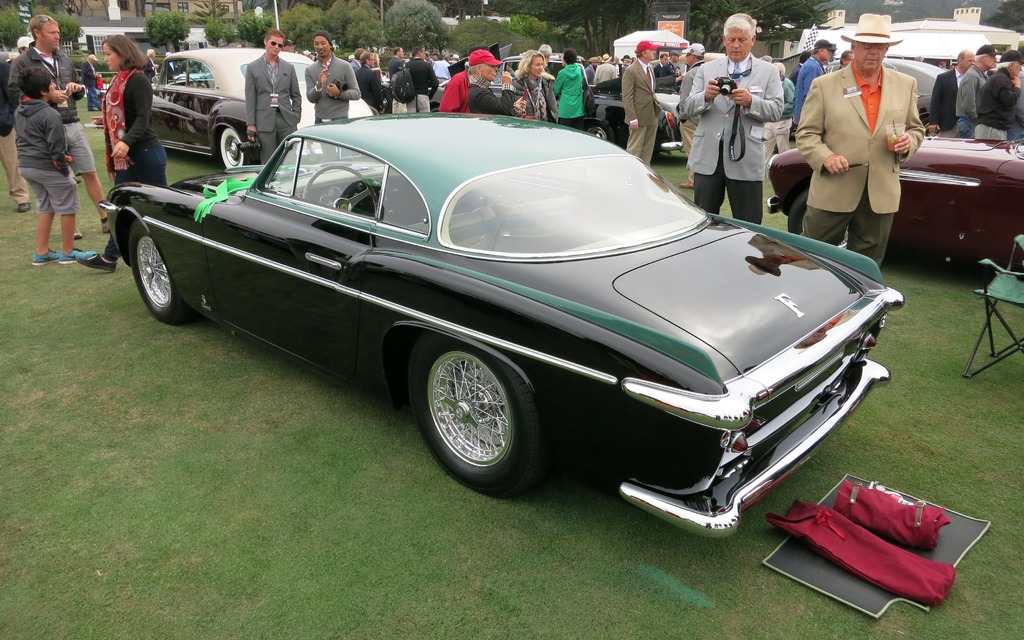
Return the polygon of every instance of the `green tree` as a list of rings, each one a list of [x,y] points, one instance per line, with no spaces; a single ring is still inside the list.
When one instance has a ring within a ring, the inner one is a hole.
[[[212,20],[224,21],[230,13],[231,9],[228,3],[221,0],[207,0],[195,2],[196,8],[193,14],[197,23],[206,25]]]
[[[999,6],[996,12],[988,21],[989,25],[1010,29],[1017,32],[1024,32],[1024,0],[1004,0]]]
[[[428,49],[442,50],[450,41],[450,30],[443,22],[437,8],[426,0],[400,0],[385,14],[385,31],[391,44],[408,48],[422,46]]]
[[[78,41],[82,33],[82,29],[80,23],[72,17],[64,16],[55,18],[61,31],[61,38],[63,42],[71,42],[76,44],[73,49],[77,50],[78,46]]]
[[[537,40],[512,31],[504,24],[481,17],[475,17],[462,22],[451,30],[450,48],[465,55],[473,46],[487,46],[496,43],[502,46],[511,44],[513,52],[518,53],[540,45]]]
[[[15,50],[18,38],[24,36],[26,32],[25,26],[21,23],[18,15],[16,11],[6,11],[0,14],[0,43],[9,49]]]
[[[190,30],[189,24],[184,14],[168,12],[161,12],[146,18],[145,32],[149,40],[154,43],[164,43],[169,51],[177,51],[179,43],[187,38]]]
[[[273,25],[273,16],[265,14],[260,16],[251,11],[247,11],[240,16],[237,22],[237,37],[239,41],[246,45],[261,48],[263,47],[264,37],[266,33]]]
[[[547,30],[546,23],[531,15],[516,14],[512,16],[507,27],[513,32],[533,38],[539,38],[545,34]]]
[[[352,48],[360,47],[371,48],[377,48],[383,46],[386,42],[385,33],[380,21],[380,17],[377,10],[369,0],[351,0],[349,4],[349,11],[348,22],[344,31],[344,42]]]
[[[226,46],[235,40],[235,32],[232,24],[229,20],[211,18],[204,24],[204,34],[207,41],[212,47]]]
[[[313,33],[319,30],[328,30],[323,10],[306,5],[298,5],[282,13],[280,17],[281,30],[285,33],[287,38],[294,41],[298,49],[312,49]]]

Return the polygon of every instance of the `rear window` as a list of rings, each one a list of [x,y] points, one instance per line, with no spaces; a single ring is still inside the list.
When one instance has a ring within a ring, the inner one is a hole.
[[[705,214],[682,196],[668,183],[635,157],[623,155],[580,159],[522,167],[482,177],[465,184],[450,199],[438,229],[441,244],[487,254],[522,257],[560,257],[610,251],[664,240],[693,229],[705,220]]]

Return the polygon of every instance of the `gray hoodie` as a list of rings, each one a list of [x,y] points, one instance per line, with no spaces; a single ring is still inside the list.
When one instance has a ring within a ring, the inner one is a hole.
[[[67,158],[66,144],[61,116],[45,101],[37,98],[21,102],[15,113],[15,129],[17,133],[17,152],[20,165],[33,168],[58,171],[66,176],[70,174]]]

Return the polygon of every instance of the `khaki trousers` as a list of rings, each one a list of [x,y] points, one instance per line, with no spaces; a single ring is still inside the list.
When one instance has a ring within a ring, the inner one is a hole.
[[[9,186],[9,194],[17,205],[29,202],[28,184],[19,172],[16,143],[16,132],[12,131],[8,136],[0,136],[0,161],[6,174]]]
[[[805,214],[803,235],[815,239],[838,246],[847,236],[847,249],[861,254],[872,259],[881,267],[888,242],[894,214],[881,214],[873,212],[870,205],[866,187],[861,200],[854,212],[831,212],[808,206]]]

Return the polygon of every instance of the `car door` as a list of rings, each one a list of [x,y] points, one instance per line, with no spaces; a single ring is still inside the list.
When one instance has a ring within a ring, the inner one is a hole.
[[[291,139],[279,159],[244,198],[214,206],[204,221],[208,265],[219,310],[225,323],[343,377],[350,375],[355,363],[359,312],[360,262],[369,250],[379,208],[380,186],[386,170],[383,162],[337,145],[296,137]]]
[[[187,62],[187,75],[185,87],[177,93],[176,102],[185,120],[182,129],[182,145],[189,150],[202,152],[211,149],[210,116],[216,103],[223,98],[216,93],[213,71],[204,61],[192,59]]]
[[[151,123],[159,139],[169,146],[179,147],[182,142],[185,124],[185,117],[179,104],[179,94],[184,89],[187,78],[187,59],[181,58],[168,58],[162,66],[156,81],[153,85],[154,96]]]

